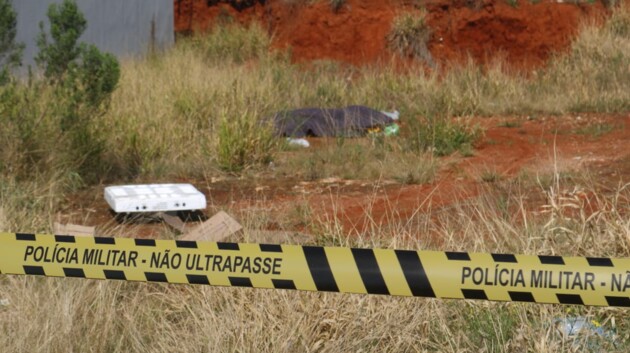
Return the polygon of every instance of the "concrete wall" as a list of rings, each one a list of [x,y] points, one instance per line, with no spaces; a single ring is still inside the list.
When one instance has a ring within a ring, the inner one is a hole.
[[[169,48],[174,42],[174,9],[173,0],[75,0],[87,21],[87,27],[80,40],[97,45],[101,50],[115,54],[120,59],[145,55],[153,45],[158,49]],[[61,3],[63,0],[12,0],[13,6],[18,14],[17,40],[25,44],[23,67],[34,64],[33,58],[37,53],[36,38],[39,32],[39,23],[43,20],[48,29],[48,21],[46,14],[48,7],[51,3]]]

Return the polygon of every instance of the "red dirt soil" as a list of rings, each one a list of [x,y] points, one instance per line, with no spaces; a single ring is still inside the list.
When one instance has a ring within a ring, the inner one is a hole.
[[[371,64],[380,62],[387,63],[396,55],[387,47],[387,37],[395,17],[404,12],[418,12],[420,7],[426,9],[426,21],[432,32],[427,46],[435,61],[442,64],[463,60],[470,56],[481,64],[500,56],[514,67],[527,69],[541,66],[555,52],[566,50],[577,33],[582,20],[603,14],[604,6],[599,2],[592,4],[573,4],[542,1],[534,4],[529,1],[518,1],[518,6],[510,6],[506,0],[426,0],[422,1],[400,0],[347,0],[337,12],[332,9],[329,1],[247,0],[175,0],[175,27],[178,32],[185,33],[208,30],[214,24],[228,18],[244,24],[257,20],[272,33],[274,46],[278,48],[290,48],[293,60],[297,62],[325,59],[339,61],[355,65]]]

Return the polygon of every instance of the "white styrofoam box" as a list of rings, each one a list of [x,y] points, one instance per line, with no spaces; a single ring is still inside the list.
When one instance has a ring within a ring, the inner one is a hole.
[[[206,208],[206,197],[191,184],[146,184],[144,185],[128,185],[110,186],[105,188],[104,193],[105,198],[110,207],[117,213],[146,212],[197,210]]]

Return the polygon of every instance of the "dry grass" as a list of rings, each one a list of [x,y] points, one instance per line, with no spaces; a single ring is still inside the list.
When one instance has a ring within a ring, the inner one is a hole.
[[[451,352],[474,351],[503,352],[507,351],[568,352],[588,350],[628,351],[627,340],[630,335],[630,318],[624,310],[510,303],[498,303],[298,292],[114,282],[73,279],[50,279],[6,276],[1,279],[0,298],[8,300],[8,305],[0,307],[0,325],[5,333],[0,340],[6,352],[98,352],[121,351],[140,352],[241,351],[288,352],[391,351],[436,351]],[[480,198],[419,214],[404,222],[395,220],[396,209],[391,210],[393,224],[386,227],[375,226],[368,234],[344,234],[335,219],[320,223],[314,214],[312,222],[318,226],[317,242],[347,246],[453,250],[625,257],[630,256],[630,219],[626,211],[630,202],[630,184],[608,195],[600,194],[591,202],[600,210],[592,216],[578,193],[589,191],[589,179],[578,179],[565,183],[555,174],[549,188],[530,189],[531,185],[507,181],[492,185]],[[584,316],[602,323],[605,329],[616,332],[615,341],[595,337],[565,338],[553,325],[556,318]],[[544,202],[532,211],[522,196],[534,193],[542,195]],[[28,212],[13,208],[3,199],[4,216]],[[252,212],[245,221],[254,227],[259,215]],[[40,224],[42,220],[33,219],[30,223],[22,219],[23,227]]]

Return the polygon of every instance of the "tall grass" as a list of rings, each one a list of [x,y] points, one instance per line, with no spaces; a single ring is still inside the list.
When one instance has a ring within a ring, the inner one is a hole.
[[[272,156],[279,143],[279,139],[274,135],[272,126],[267,121],[266,123],[257,121],[256,117],[251,117],[246,111],[242,115],[234,116],[224,116],[220,124],[218,135],[217,160],[220,167],[229,172],[240,172],[253,165],[266,165],[272,161]]]

